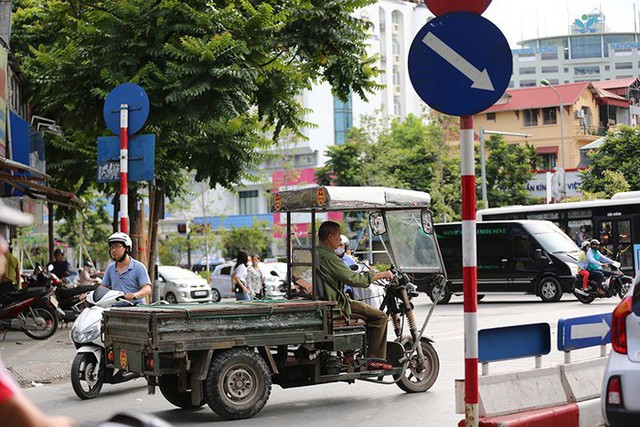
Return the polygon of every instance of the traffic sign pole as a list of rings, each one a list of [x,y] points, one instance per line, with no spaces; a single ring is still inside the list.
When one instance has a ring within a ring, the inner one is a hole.
[[[120,107],[120,231],[128,234],[129,227],[128,204],[128,104],[121,104]]]
[[[478,340],[477,317],[477,268],[476,235],[476,213],[473,116],[460,116],[462,208],[463,276],[464,337],[465,349],[465,427],[477,427],[479,422],[478,397]]]

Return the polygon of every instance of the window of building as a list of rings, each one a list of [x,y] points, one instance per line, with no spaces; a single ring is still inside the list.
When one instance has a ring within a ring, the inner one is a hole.
[[[392,40],[392,53],[396,55],[399,55],[401,52],[400,44],[398,40],[394,37]]]
[[[518,55],[518,60],[521,62],[530,62],[535,61],[536,58],[535,54],[531,53],[533,54],[522,54]]]
[[[486,120],[489,121],[496,121],[496,114],[495,112],[491,112],[486,114]]]
[[[605,71],[609,71],[610,70],[610,66],[609,65],[605,65]]]
[[[395,97],[394,98],[393,104],[394,106],[394,115],[397,116],[401,116],[402,114],[401,103],[399,98]]]
[[[255,214],[259,213],[259,207],[258,190],[251,190],[247,191],[239,191],[239,215],[246,215]]]
[[[529,109],[527,110],[523,110],[523,122],[524,126],[537,126],[538,124],[538,114],[539,110],[537,109]]]
[[[540,166],[541,170],[552,170],[556,167],[557,163],[557,155],[555,154],[539,154],[538,156],[537,154],[538,160],[538,162]]]
[[[536,85],[536,80],[521,80],[520,83],[519,87],[535,87]]]
[[[515,84],[513,80],[511,80],[508,85],[508,88],[514,88],[515,86]]]
[[[601,58],[602,54],[601,35],[589,35],[587,36],[576,36],[571,38],[571,53],[572,59],[591,58]]]
[[[547,67],[542,67],[541,70],[543,74],[548,73],[556,73],[559,71],[559,67],[555,66],[549,66]]]
[[[610,44],[615,43],[631,43],[635,41],[634,36],[630,34],[628,35],[613,35],[615,34],[608,35],[604,34],[604,56],[606,57],[610,56]],[[613,53],[612,56],[626,56],[632,54],[631,49],[612,49]]]
[[[566,73],[570,72],[569,71],[569,68],[568,67],[564,67],[563,71]]]
[[[574,67],[574,75],[578,76],[581,75],[590,75],[599,74],[600,72],[600,67],[598,66],[578,66]]]
[[[393,68],[393,83],[395,86],[399,86],[400,84],[400,74],[399,67],[395,66]]]
[[[536,67],[521,67],[519,70],[519,74],[524,75],[536,74]]]
[[[539,40],[539,46],[540,50],[541,60],[545,61],[548,60],[557,60],[560,50],[568,54],[568,40],[565,36],[560,38],[553,38],[543,39]],[[566,56],[565,59],[569,59]]]
[[[345,103],[338,98],[334,97],[334,141],[336,145],[340,145],[344,144],[347,131],[352,127],[352,96],[350,92],[348,97],[348,101]]]
[[[617,70],[621,70],[632,69],[633,67],[633,66],[632,62],[623,62],[619,63],[616,63],[615,65],[615,69]]]
[[[556,124],[557,122],[557,111],[555,107],[550,107],[552,108],[543,108],[542,111],[543,121],[543,125],[547,125]]]
[[[558,55],[557,51],[553,52],[545,52],[541,53],[541,60],[543,61],[552,60],[556,60],[558,59]]]
[[[559,80],[557,79],[546,79],[548,80],[550,85],[555,85],[559,84]]]

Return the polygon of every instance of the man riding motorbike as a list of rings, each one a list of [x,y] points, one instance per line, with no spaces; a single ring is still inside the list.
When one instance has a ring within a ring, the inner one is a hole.
[[[588,270],[592,278],[599,286],[603,285],[604,278],[613,275],[612,271],[602,269],[603,265],[612,264],[615,262],[599,252],[600,242],[596,239],[592,239],[590,242],[590,249],[588,250],[586,255],[588,263]]]

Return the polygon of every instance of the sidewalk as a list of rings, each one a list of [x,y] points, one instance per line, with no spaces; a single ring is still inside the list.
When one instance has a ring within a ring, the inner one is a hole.
[[[21,332],[11,331],[0,335],[0,355],[4,364],[22,388],[38,384],[46,384],[68,379],[70,375],[71,364],[75,354],[75,349],[69,337],[70,326],[59,328],[55,335],[48,339],[40,341],[31,339]]]

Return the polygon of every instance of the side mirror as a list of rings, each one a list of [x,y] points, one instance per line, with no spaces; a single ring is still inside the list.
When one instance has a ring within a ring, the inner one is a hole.
[[[423,230],[428,234],[432,234],[433,232],[433,220],[432,213],[431,211],[427,209],[423,209],[421,212],[421,221]]]
[[[279,275],[275,270],[271,270],[273,271],[270,271],[270,275],[272,276],[279,277]]]
[[[50,264],[47,266],[47,270],[50,272],[52,272],[54,268],[52,264]]]
[[[359,268],[357,264],[353,264],[348,267],[353,271],[357,271]]]
[[[538,248],[537,250],[536,248],[533,254],[533,259],[536,261],[538,261],[542,259],[542,250]]]
[[[372,212],[369,216],[369,224],[373,234],[376,236],[378,236],[386,233],[386,228],[382,212]]]

